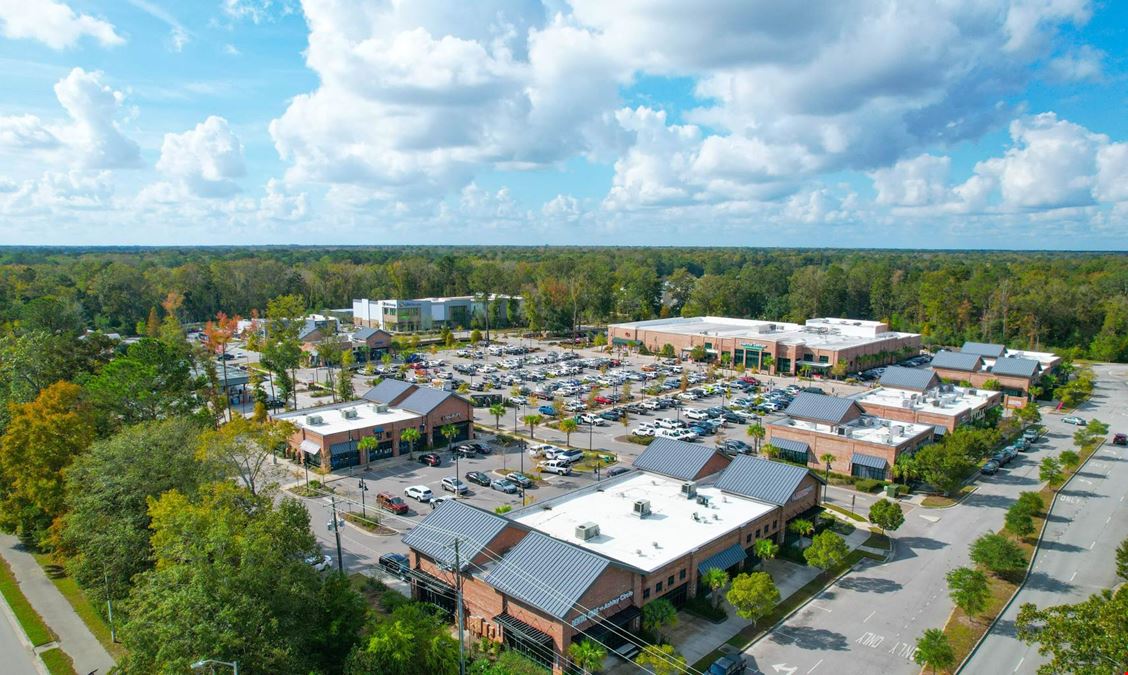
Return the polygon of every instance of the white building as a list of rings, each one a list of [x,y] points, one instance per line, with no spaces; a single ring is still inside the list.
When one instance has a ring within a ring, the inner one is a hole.
[[[454,329],[470,327],[475,318],[483,325],[486,312],[486,302],[476,296],[431,297],[406,300],[400,299],[385,299],[381,300],[353,299],[353,323],[358,326],[378,328],[392,332],[408,332],[433,330],[445,327]],[[522,297],[492,294],[488,297],[490,302],[505,301],[518,303],[518,310],[522,301]]]

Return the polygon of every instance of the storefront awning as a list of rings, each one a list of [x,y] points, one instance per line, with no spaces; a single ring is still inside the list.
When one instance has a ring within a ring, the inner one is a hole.
[[[947,434],[947,428],[941,425],[935,425],[934,428],[935,435],[939,436],[943,436]]]
[[[526,640],[539,644],[553,644],[552,637],[536,628],[508,614],[499,614],[492,620],[507,631],[511,631]]]
[[[315,455],[321,453],[321,446],[310,440],[303,440],[300,445],[300,450],[306,453]]]
[[[887,462],[884,458],[858,453],[853,453],[851,463],[861,466],[883,470],[887,467]]]
[[[815,368],[830,368],[833,364],[828,363],[808,361],[804,360],[796,361],[796,366],[805,366]]]
[[[739,544],[735,544],[721,551],[701,562],[698,566],[698,573],[703,575],[705,571],[711,568],[726,570],[731,567],[744,561],[747,555],[745,550]]]

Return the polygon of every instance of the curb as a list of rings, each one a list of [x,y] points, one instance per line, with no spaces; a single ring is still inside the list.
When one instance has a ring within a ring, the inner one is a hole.
[[[929,510],[946,510],[960,505],[969,497],[977,492],[980,486],[976,484],[972,489],[951,505],[943,506],[927,506],[922,503],[918,505],[921,508]]]
[[[1011,606],[1019,593],[1024,589],[1037,558],[1053,510],[1061,493],[1106,444],[1103,438],[1085,461],[1081,463],[1067,481],[1060,486],[1054,493],[1054,497],[1046,511],[1046,516],[1044,520],[1030,560],[1023,576],[1022,580],[1006,603],[992,620],[983,634],[977,641],[968,654],[953,671],[953,675],[958,675],[976,654],[999,620]]]
[[[0,597],[0,609],[12,627],[17,637],[21,643],[32,655],[31,661],[41,675],[51,675],[39,655],[40,651],[30,641],[6,600]],[[61,648],[60,643],[56,640],[40,646],[44,648]]]

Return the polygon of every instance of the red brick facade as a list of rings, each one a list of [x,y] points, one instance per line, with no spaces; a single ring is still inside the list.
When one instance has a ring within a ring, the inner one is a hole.
[[[809,446],[808,463],[811,468],[824,469],[826,465],[821,456],[828,453],[834,455],[830,470],[850,476],[852,470],[852,455],[856,453],[879,457],[886,460],[886,479],[891,477],[890,468],[901,454],[912,451],[929,442],[934,435],[931,429],[926,430],[904,442],[896,446],[870,442],[801,428],[767,424],[767,442],[777,439],[787,439],[805,443]]]

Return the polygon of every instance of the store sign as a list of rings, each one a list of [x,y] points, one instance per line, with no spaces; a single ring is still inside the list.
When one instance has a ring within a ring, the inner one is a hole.
[[[809,486],[794,494],[791,501],[797,501],[803,498],[812,492],[813,487]]]
[[[628,591],[623,593],[619,596],[608,601],[580,615],[571,621],[571,625],[575,627],[591,619],[596,617],[603,611],[617,605],[633,596],[633,591]]]
[[[441,417],[441,422],[444,423],[454,420],[461,419],[462,415],[461,413],[453,413]]]

